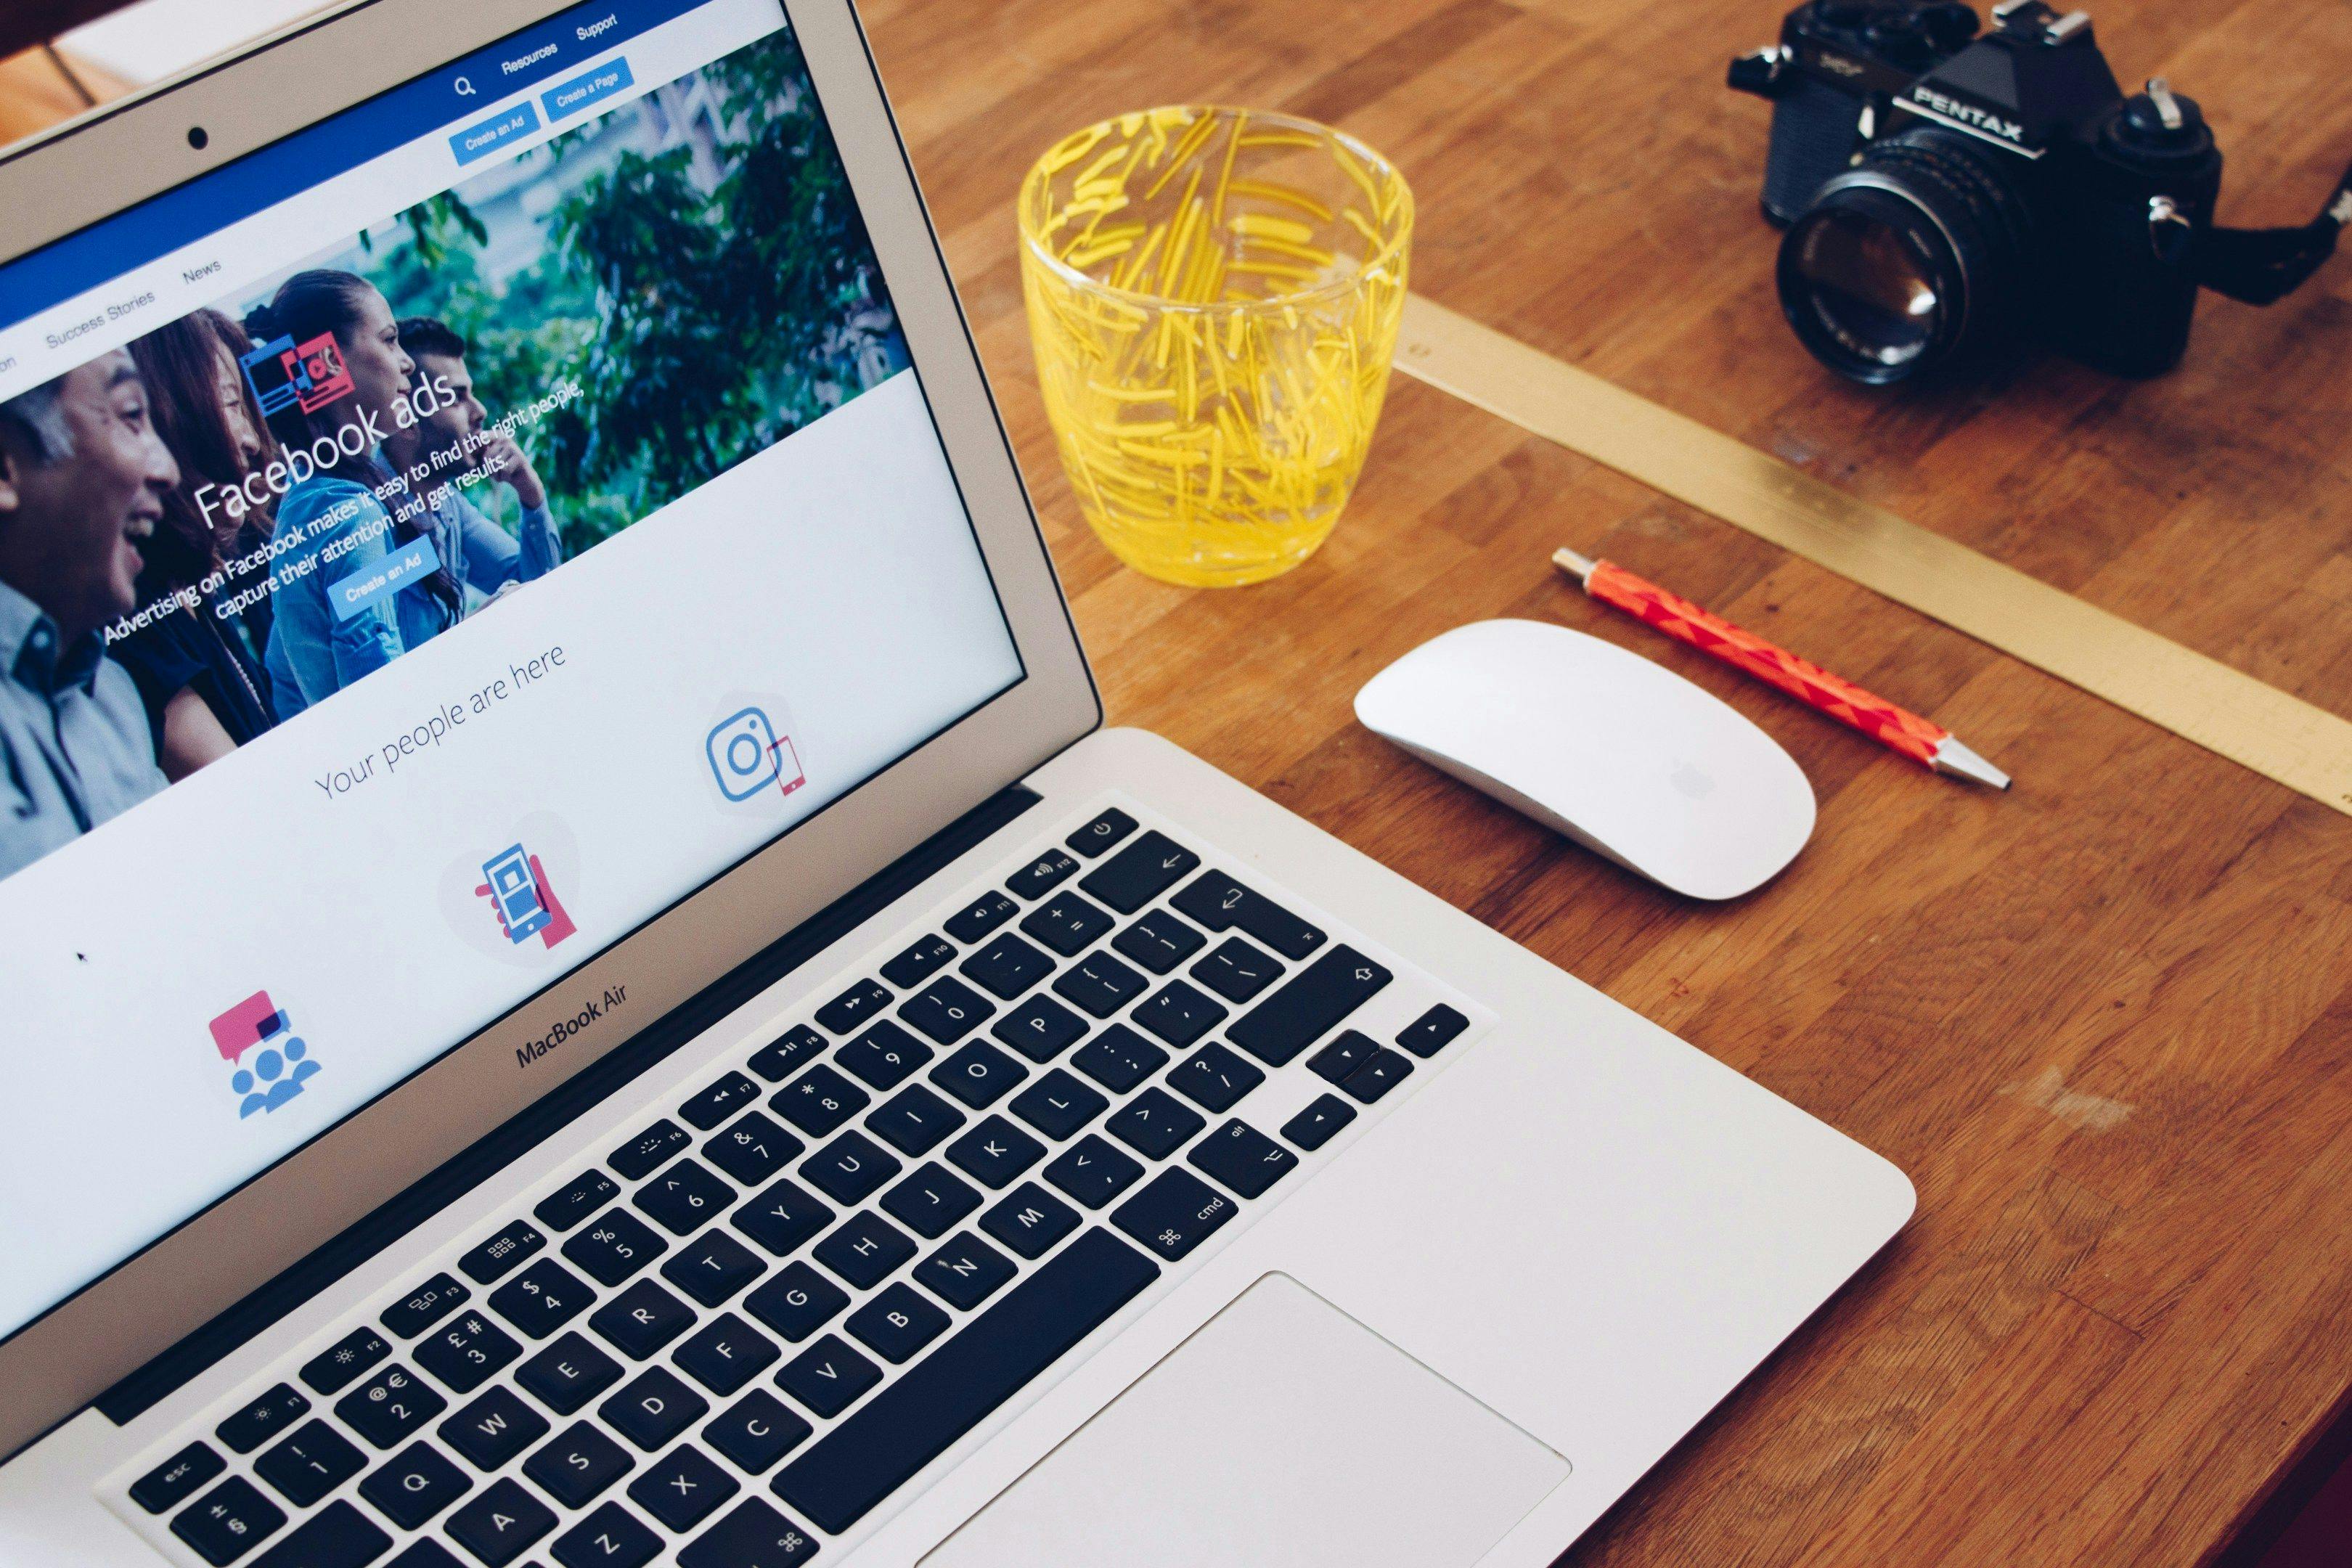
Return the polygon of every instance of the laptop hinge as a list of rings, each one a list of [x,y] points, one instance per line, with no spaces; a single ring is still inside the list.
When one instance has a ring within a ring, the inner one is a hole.
[[[773,942],[762,952],[577,1075],[126,1377],[94,1401],[95,1408],[120,1426],[135,1418],[484,1182],[681,1047],[765,988],[815,957],[863,921],[1043,800],[1035,792],[1017,783],[999,793]]]

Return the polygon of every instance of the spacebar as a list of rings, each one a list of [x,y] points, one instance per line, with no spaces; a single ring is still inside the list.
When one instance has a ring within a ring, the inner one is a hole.
[[[1160,1275],[1159,1265],[1106,1231],[1091,1228],[776,1476],[772,1489],[822,1529],[835,1535],[845,1531],[1103,1322]]]

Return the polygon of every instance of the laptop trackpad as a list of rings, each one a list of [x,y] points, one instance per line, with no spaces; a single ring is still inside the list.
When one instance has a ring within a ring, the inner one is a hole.
[[[1033,1568],[1041,1563],[1118,1563],[1123,1568],[1297,1568],[1399,1563],[1422,1568],[1473,1563],[1570,1471],[1563,1458],[1286,1275],[1266,1274],[921,1561],[921,1568]]]

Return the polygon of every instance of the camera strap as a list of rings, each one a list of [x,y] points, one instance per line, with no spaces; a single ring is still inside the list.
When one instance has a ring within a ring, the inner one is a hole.
[[[2235,300],[2260,306],[2270,305],[2302,286],[2334,254],[2340,231],[2352,220],[2352,169],[2348,169],[2326,207],[2311,223],[2296,227],[2239,229],[2213,226],[2200,234],[2186,259],[2200,284]]]

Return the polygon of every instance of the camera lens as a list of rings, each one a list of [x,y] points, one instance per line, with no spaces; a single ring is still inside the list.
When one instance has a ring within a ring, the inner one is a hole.
[[[186,139],[191,148],[201,151],[208,145],[209,136],[205,129],[200,126],[194,126],[188,131]]]
[[[2009,314],[2021,285],[2028,229],[2023,205],[1998,168],[1965,141],[1940,130],[1922,127],[1868,148],[1853,168],[1827,181],[1782,240],[1777,279],[1782,309],[1801,342],[1830,368],[1862,383],[1881,384],[1912,377],[1990,339]]]

